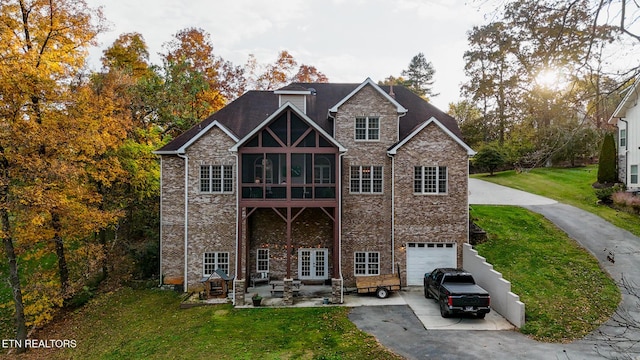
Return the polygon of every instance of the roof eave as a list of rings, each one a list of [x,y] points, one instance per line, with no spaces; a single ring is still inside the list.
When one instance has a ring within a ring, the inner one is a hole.
[[[473,156],[477,153],[472,149],[457,136],[454,134],[439,121],[435,117],[431,117],[431,118],[423,123],[401,141],[389,149],[387,152],[388,155],[392,156],[396,155],[398,149],[400,148],[430,124],[433,123],[435,124],[462,147],[466,150],[468,156]]]

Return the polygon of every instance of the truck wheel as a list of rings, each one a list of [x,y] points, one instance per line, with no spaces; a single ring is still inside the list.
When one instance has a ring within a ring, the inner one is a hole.
[[[440,302],[440,308],[441,316],[444,318],[448,318],[450,314],[449,313],[447,309],[446,310],[446,305],[444,305],[444,302]]]
[[[382,288],[378,288],[376,292],[376,296],[381,299],[387,298],[389,294],[388,289],[380,287]]]
[[[486,314],[487,313],[477,313],[476,315],[478,319],[484,319]]]
[[[424,297],[428,299],[432,297],[431,296],[426,287],[424,289]]]

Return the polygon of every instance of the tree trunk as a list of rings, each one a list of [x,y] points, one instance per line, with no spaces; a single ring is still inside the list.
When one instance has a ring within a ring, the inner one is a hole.
[[[56,252],[58,259],[58,266],[60,281],[62,295],[65,300],[68,296],[69,286],[69,275],[64,248],[63,240],[60,234],[61,226],[59,216],[57,213],[53,213],[52,218],[52,226],[55,232],[54,236],[54,240]]]
[[[22,294],[16,255],[13,243],[13,238],[9,236],[10,232],[9,225],[9,217],[6,209],[2,209],[0,212],[2,231],[4,235],[3,241],[5,252],[7,256],[9,267],[9,281],[11,286],[15,309],[15,313],[16,339],[19,343],[24,345],[24,340],[26,340],[27,334]],[[22,346],[17,349],[17,353],[22,353],[26,352],[27,348]],[[4,188],[2,196],[6,202],[6,187]]]

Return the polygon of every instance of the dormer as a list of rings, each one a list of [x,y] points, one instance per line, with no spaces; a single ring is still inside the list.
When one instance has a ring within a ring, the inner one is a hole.
[[[287,86],[280,89],[274,91],[274,94],[279,96],[279,106],[281,106],[288,102],[294,105],[301,111],[306,114],[306,100],[307,96],[312,95],[312,89],[308,89],[296,84],[292,84]]]

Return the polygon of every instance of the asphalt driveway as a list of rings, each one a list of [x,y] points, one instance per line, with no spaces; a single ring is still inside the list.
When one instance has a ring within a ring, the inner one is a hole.
[[[366,306],[353,309],[349,317],[360,329],[373,335],[386,347],[408,359],[604,359],[640,359],[640,330],[620,325],[626,321],[620,315],[631,317],[640,324],[640,309],[637,298],[622,286],[622,279],[636,290],[640,285],[640,239],[632,234],[616,227],[596,216],[582,210],[546,198],[500,186],[476,179],[469,179],[470,204],[510,205],[521,206],[541,214],[553,222],[597,258],[605,271],[609,272],[613,279],[620,282],[623,298],[616,315],[604,325],[583,339],[567,344],[552,344],[536,342],[516,331],[441,330],[424,326],[410,307],[406,305],[378,306]]]

